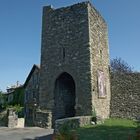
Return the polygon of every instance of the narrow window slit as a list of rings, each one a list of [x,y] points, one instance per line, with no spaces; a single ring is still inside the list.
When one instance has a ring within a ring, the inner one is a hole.
[[[63,62],[65,59],[65,48],[62,49],[63,53]]]

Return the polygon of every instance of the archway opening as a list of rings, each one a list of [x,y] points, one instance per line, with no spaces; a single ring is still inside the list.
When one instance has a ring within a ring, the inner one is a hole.
[[[57,119],[60,119],[70,117],[74,117],[75,115],[75,108],[74,110],[75,104],[75,83],[71,75],[65,72],[63,73],[57,78],[55,83],[54,98],[55,108],[54,106],[55,113],[54,111],[55,115],[54,113],[55,117],[55,121]]]

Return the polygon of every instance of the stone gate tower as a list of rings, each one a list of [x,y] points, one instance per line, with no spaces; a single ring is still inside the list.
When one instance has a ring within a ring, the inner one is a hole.
[[[109,69],[109,60],[108,41],[107,26],[104,20],[96,9],[92,6],[90,2],[83,2],[74,5],[57,9],[50,8],[52,6],[45,6],[43,9],[43,16],[42,37],[41,60],[40,85],[40,109],[50,111],[52,114],[52,120],[69,117],[78,116],[91,115],[94,110],[97,116],[104,118],[108,118],[110,110],[110,92]]]

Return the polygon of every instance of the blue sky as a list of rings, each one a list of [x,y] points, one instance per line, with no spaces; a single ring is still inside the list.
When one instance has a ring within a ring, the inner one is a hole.
[[[23,84],[31,69],[33,64],[39,64],[40,62],[41,35],[42,10],[42,6],[49,5],[53,5],[54,8],[70,5],[84,0],[0,0],[0,89],[4,91],[6,87],[16,83],[18,81]],[[135,70],[140,71],[140,62],[139,64],[140,55],[140,0],[91,0],[95,7],[99,11],[106,21],[108,25],[110,54],[110,58],[120,57],[134,67]]]

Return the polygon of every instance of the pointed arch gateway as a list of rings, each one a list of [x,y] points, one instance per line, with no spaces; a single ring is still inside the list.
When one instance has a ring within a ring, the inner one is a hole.
[[[65,72],[63,73],[57,78],[55,82],[54,97],[54,114],[55,120],[58,119],[60,119],[70,117],[74,117],[75,115],[75,97],[76,99],[75,90],[75,83],[71,75]]]

